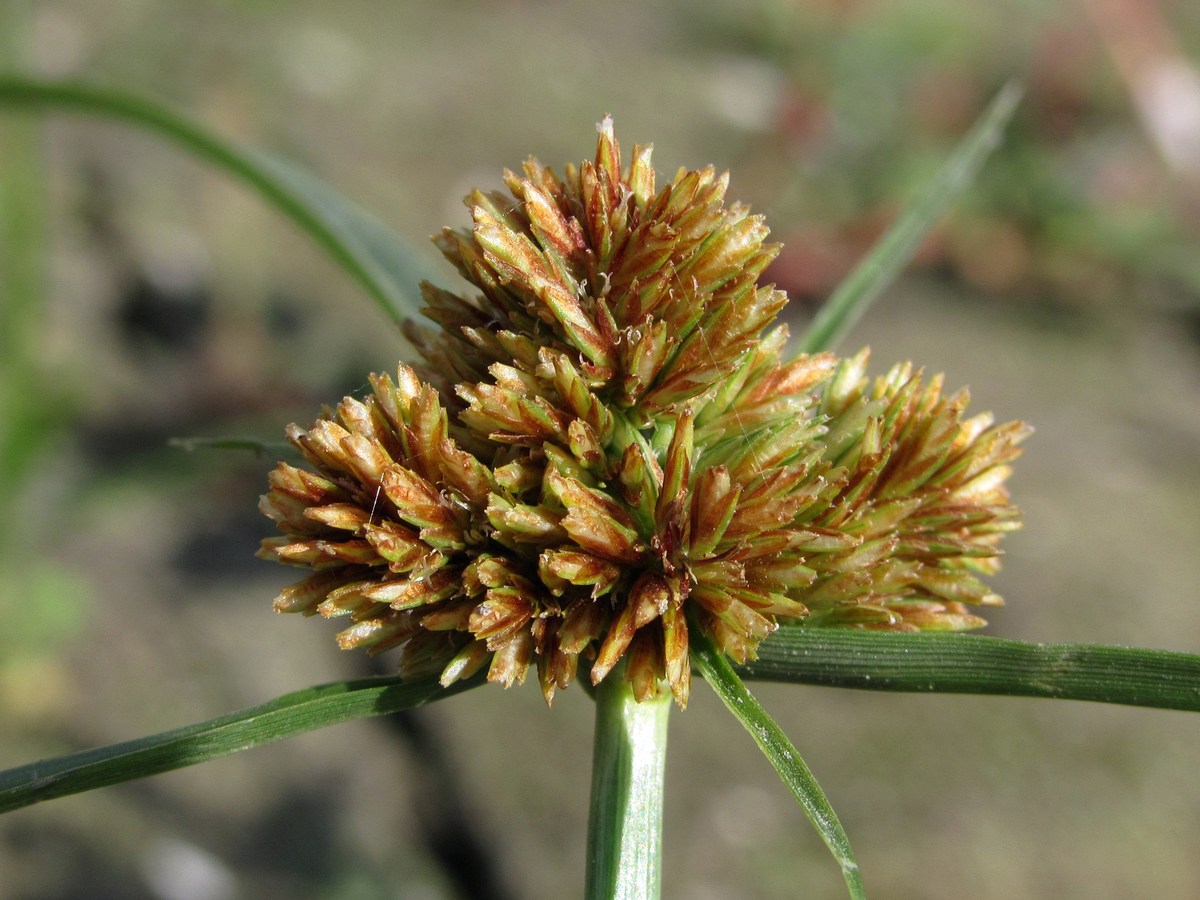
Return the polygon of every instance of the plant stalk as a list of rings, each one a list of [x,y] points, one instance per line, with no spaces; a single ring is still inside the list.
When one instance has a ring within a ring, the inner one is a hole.
[[[587,851],[586,900],[648,900],[659,897],[661,870],[663,790],[671,693],[663,689],[657,697],[637,702],[620,666],[601,682],[595,691],[596,719]]]

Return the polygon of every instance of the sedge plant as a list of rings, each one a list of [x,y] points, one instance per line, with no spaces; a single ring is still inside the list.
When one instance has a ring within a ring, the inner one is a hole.
[[[0,811],[165,771],[340,721],[410,708],[491,682],[510,687],[533,681],[548,703],[578,681],[593,694],[596,710],[585,896],[641,898],[659,895],[665,750],[671,708],[685,709],[697,673],[747,729],[831,851],[851,897],[867,896],[849,839],[800,753],[748,690],[747,678],[869,688],[1057,697],[1200,710],[1200,657],[1122,648],[1031,644],[960,634],[983,626],[982,610],[1002,602],[984,580],[997,569],[1000,538],[1020,524],[1005,483],[1029,427],[966,413],[968,397],[907,362],[870,376],[867,352],[836,356],[833,350],[997,143],[1019,93],[1005,88],[941,170],[794,343],[775,320],[788,298],[759,277],[777,252],[762,218],[726,198],[729,178],[710,167],[658,178],[646,144],[623,156],[611,118],[601,120],[594,157],[558,171],[533,159],[504,175],[506,191],[468,195],[469,226],[444,230],[434,241],[468,286],[452,290],[419,280],[412,253],[372,217],[285,162],[233,146],[146,100],[83,85],[16,78],[0,79],[0,104],[16,109],[70,109],[116,118],[157,132],[247,182],[306,231],[396,319],[416,353],[308,425],[286,428],[295,454],[272,470],[260,508],[277,525],[259,555],[302,570],[274,600],[275,610],[341,620],[338,646],[394,656],[398,675],[310,688],[207,723],[0,773]]]

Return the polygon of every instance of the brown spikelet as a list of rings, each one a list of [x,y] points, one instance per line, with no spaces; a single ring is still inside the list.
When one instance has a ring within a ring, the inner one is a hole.
[[[264,541],[258,555],[308,570],[274,600],[277,611],[343,618],[340,647],[397,652],[402,675],[438,675],[444,685],[479,674],[506,686],[523,683],[532,665],[547,702],[583,672],[594,684],[618,670],[640,700],[668,691],[685,707],[690,687],[689,637],[699,628],[735,661],[746,662],[781,621],[887,630],[964,630],[984,624],[970,609],[1001,603],[980,578],[998,568],[999,538],[1019,525],[1004,484],[1029,428],[965,415],[967,394],[944,395],[941,381],[905,364],[870,380],[866,352],[841,360],[828,353],[785,359],[787,329],[770,327],[787,297],[757,279],[776,254],[762,218],[724,199],[730,181],[710,166],[657,183],[649,145],[634,148],[626,170],[610,119],[600,122],[595,158],[558,174],[535,160],[503,175],[508,194],[475,191],[467,198],[472,227],[438,234],[435,244],[474,289],[469,295],[422,285],[430,327],[405,326],[424,362],[371,378],[368,395],[345,400],[307,429],[289,426],[288,437],[307,465],[277,464],[260,507],[280,532]]]

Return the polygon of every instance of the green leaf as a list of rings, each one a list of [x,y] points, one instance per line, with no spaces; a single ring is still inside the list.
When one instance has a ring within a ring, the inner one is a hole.
[[[482,683],[478,678],[443,688],[434,680],[403,682],[397,677],[368,678],[323,685],[288,694],[267,703],[196,724],[136,740],[85,751],[0,772],[0,813],[48,800],[182,768],[295,735],[353,719],[392,713],[456,694]]]
[[[1009,83],[1001,90],[931,181],[909,205],[883,236],[823,305],[798,343],[798,353],[813,353],[831,348],[840,341],[865,311],[910,261],[921,240],[955,199],[969,186],[981,165],[1000,142],[1003,131],[1016,108],[1022,92],[1016,84]]]
[[[589,900],[620,898],[647,900],[660,896],[663,793],[671,693],[663,689],[659,696],[638,703],[622,669],[610,672],[595,690],[596,708],[592,782],[589,815],[585,897]]]
[[[865,894],[858,866],[845,831],[815,778],[788,738],[748,690],[731,666],[725,655],[718,651],[700,628],[691,628],[692,639],[690,650],[693,663],[730,711],[746,728],[796,799],[840,866],[851,898],[864,898]]]
[[[1114,646],[1054,643],[1031,643],[977,635],[932,633],[897,634],[826,628],[784,627],[759,644],[759,659],[739,669],[749,679],[888,691],[987,694],[1080,700],[1200,712],[1200,655]]]
[[[241,148],[164,107],[134,95],[80,83],[0,75],[0,107],[41,111],[70,110],[122,121],[157,133],[257,190],[270,203],[312,237],[342,268],[359,281],[393,319],[400,321],[416,313],[419,305],[418,282],[431,271],[425,260],[372,215],[331,188],[291,164],[258,151]]]

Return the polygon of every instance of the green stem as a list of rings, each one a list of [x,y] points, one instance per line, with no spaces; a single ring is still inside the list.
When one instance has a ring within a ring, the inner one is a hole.
[[[621,667],[611,673],[596,689],[596,721],[587,851],[586,900],[646,900],[659,897],[662,830],[663,790],[668,722],[671,700],[670,692],[663,689],[657,697],[637,702]]]

